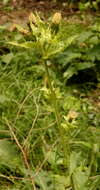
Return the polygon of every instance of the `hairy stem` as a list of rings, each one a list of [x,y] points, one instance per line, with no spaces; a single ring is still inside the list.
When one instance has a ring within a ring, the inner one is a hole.
[[[56,121],[59,133],[61,146],[63,151],[64,161],[65,168],[67,165],[68,167],[68,160],[67,157],[68,159],[67,145],[66,147],[65,136],[64,138],[65,133],[62,127],[61,126],[61,119],[60,117],[58,105],[56,95],[53,88],[51,81],[51,78],[50,77],[48,68],[47,63],[48,62],[44,61],[45,69],[48,81],[49,89],[50,87],[51,95],[52,103],[54,107],[54,111],[56,119]]]

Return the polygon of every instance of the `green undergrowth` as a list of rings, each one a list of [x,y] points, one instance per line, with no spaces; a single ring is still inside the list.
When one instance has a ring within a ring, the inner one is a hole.
[[[60,131],[57,126],[57,122],[55,118],[53,103],[51,99],[51,92],[49,86],[47,77],[44,66],[41,62],[41,53],[32,49],[25,49],[21,47],[8,44],[9,41],[14,43],[15,42],[20,44],[29,41],[34,41],[34,37],[23,34],[21,28],[21,33],[16,30],[9,32],[7,31],[6,26],[0,28],[0,111],[0,186],[1,190],[7,189],[8,190],[75,190],[100,190],[100,115],[99,111],[100,107],[100,94],[99,90],[100,72],[100,25],[98,19],[94,21],[88,26],[81,23],[61,23],[59,31],[60,40],[64,42],[71,36],[76,35],[75,40],[66,48],[58,54],[49,57],[47,64],[53,90],[56,96],[57,106],[59,111],[60,121]],[[60,136],[61,136],[63,133],[63,143]],[[54,49],[60,47],[56,46],[53,46]],[[39,37],[41,37],[41,33],[39,33]]]

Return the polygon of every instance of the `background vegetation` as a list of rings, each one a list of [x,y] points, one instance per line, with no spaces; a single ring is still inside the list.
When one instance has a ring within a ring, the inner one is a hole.
[[[68,18],[62,18],[60,13],[51,14],[46,20],[42,13],[30,14],[27,23],[21,25],[14,23],[0,25],[0,186],[1,190],[7,189],[8,190],[61,190],[100,190],[100,19],[98,15],[94,18],[93,14],[85,15],[82,11],[77,15],[75,14]],[[81,2],[83,7],[88,2]],[[8,1],[3,2],[8,4]]]
[[[77,0],[79,1],[75,0],[48,0],[51,2],[62,3],[66,3],[64,5],[69,7],[72,8],[79,8],[81,10],[85,10],[89,8],[91,9],[98,10],[99,10],[100,6],[100,0]],[[16,0],[3,0],[4,5],[5,4],[10,3],[8,2],[15,4],[19,3],[18,4],[22,1]],[[31,1],[38,2],[39,2],[39,0],[33,0]],[[45,0],[42,1],[47,2]],[[1,2],[2,0],[0,0]],[[27,1],[29,0],[25,0]]]

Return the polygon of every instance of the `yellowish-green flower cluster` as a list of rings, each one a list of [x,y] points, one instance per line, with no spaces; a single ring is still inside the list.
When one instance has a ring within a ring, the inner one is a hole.
[[[52,19],[52,23],[54,24],[58,24],[56,25],[60,24],[62,17],[60,12],[56,12],[53,16]]]

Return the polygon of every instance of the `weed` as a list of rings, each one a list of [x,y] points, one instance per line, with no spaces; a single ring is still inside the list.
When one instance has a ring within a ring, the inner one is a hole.
[[[31,189],[52,190],[62,190],[67,189],[78,190],[95,190],[99,189],[100,183],[100,163],[100,132],[99,127],[100,123],[98,107],[91,103],[91,99],[92,95],[87,92],[82,89],[77,88],[73,85],[69,86],[64,85],[64,80],[66,81],[79,71],[89,68],[96,68],[97,58],[99,61],[99,54],[95,57],[91,57],[92,53],[88,58],[86,53],[99,45],[99,33],[97,25],[87,29],[80,34],[80,27],[76,28],[70,38],[70,26],[67,35],[64,29],[62,23],[54,23],[55,17],[46,23],[40,18],[38,14],[35,15],[31,14],[29,18],[30,20],[30,28],[23,28],[17,25],[14,26],[23,34],[19,34],[16,30],[12,32],[12,39],[8,46],[9,37],[4,38],[2,42],[3,48],[3,52],[0,59],[1,64],[0,67],[0,123],[0,175],[1,189],[18,189],[27,190]],[[96,36],[96,44],[93,43],[93,37]]]

